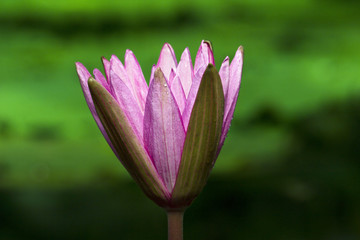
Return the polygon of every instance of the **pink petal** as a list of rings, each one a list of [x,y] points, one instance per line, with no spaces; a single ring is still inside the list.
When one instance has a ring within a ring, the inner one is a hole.
[[[98,113],[100,118],[106,129],[108,134],[113,142],[116,150],[118,152],[124,166],[130,174],[143,190],[145,194],[161,206],[166,206],[170,199],[170,194],[162,180],[158,174],[147,152],[142,143],[138,139],[133,130],[124,111],[119,107],[118,103],[99,82],[92,78],[89,78],[88,85]]]
[[[81,86],[88,106],[92,114],[94,119],[107,142],[117,157],[118,157],[118,155],[105,130],[100,120],[95,108],[90,92],[88,85],[88,79],[92,76],[89,72],[80,62],[76,62],[76,67]]]
[[[166,79],[168,83],[170,88],[171,88],[172,83],[176,75],[174,69],[172,69],[170,73],[170,75],[168,79]]]
[[[198,73],[197,72],[203,65],[207,66],[210,63],[214,65],[215,66],[213,53],[212,48],[210,44],[210,42],[202,40],[201,44],[197,53],[197,54],[194,67],[194,73]]]
[[[109,84],[108,83],[106,79],[100,71],[101,70],[95,69],[94,69],[93,73],[96,80],[110,93],[111,93]]]
[[[242,70],[243,60],[243,48],[239,47],[230,65],[230,77],[227,96],[226,100],[225,111],[225,116],[226,116],[233,113],[230,113],[231,105],[234,103],[236,103],[238,94],[240,87]]]
[[[142,112],[144,112],[145,106],[146,97],[148,90],[148,86],[146,82],[140,66],[135,56],[131,50],[127,50],[125,56],[125,68],[127,73],[128,79],[130,82],[132,87],[135,94],[135,98],[137,101],[139,105]]]
[[[229,57],[226,57],[223,62],[220,68],[219,73],[222,83],[224,94],[225,100],[225,104],[226,106],[226,102],[227,96],[229,83],[230,77],[229,59]]]
[[[185,131],[187,131],[188,126],[192,110],[192,109],[194,105],[198,90],[200,85],[201,79],[207,66],[205,65],[203,65],[197,72],[194,77],[190,91],[188,97],[187,96],[185,107],[182,114],[183,124],[184,122]]]
[[[231,123],[235,109],[239,92],[241,82],[241,78],[243,61],[243,48],[240,46],[235,55],[235,56],[230,65],[230,78],[227,96],[225,100],[225,108],[224,121],[223,126],[222,133],[218,149],[218,153],[219,153],[223,145]]]
[[[169,79],[170,74],[171,70],[172,69],[176,70],[177,62],[174,51],[170,44],[169,43],[165,43],[161,51],[159,59],[157,65],[157,67],[160,67],[166,79]]]
[[[140,142],[143,143],[143,115],[137,102],[129,89],[121,78],[111,69],[110,74],[110,85],[112,88],[113,93],[114,91],[114,96],[118,103],[120,108],[122,109],[125,114],[135,133],[139,139]]]
[[[76,62],[76,68],[82,89],[87,103],[91,112],[92,113],[96,115],[95,107],[92,100],[89,88],[88,87],[88,80],[91,76],[91,75],[87,69],[79,62]]]
[[[102,57],[102,61],[104,68],[106,78],[109,83],[110,73],[110,61],[105,58],[106,57]]]
[[[112,81],[111,80],[111,75],[112,77],[111,71],[119,77],[126,85],[131,91],[132,93],[132,87],[130,82],[128,79],[127,73],[124,66],[120,60],[114,55],[113,54],[110,60],[110,82],[109,80],[110,85],[112,84],[116,84],[116,82]],[[114,87],[113,85],[112,88]]]
[[[149,86],[150,86],[153,80],[155,71],[157,67],[155,66],[157,65],[153,65],[151,71],[151,73],[149,82]]]
[[[172,94],[167,84],[164,76],[159,67],[155,73],[154,81],[150,85],[145,107],[144,126],[144,143],[147,150],[156,167],[157,171],[162,178],[169,191],[173,189],[181,159],[182,150],[185,139],[185,133],[178,107]]]
[[[138,105],[138,106],[142,113],[143,115],[142,106],[140,102],[136,96],[138,96],[138,92],[137,88],[134,87],[133,83],[129,79],[129,77],[126,70],[124,66],[118,58],[114,55],[111,58],[110,62],[111,66],[110,68],[110,88],[113,89],[120,89],[120,87],[118,86],[111,86],[111,85],[115,85],[118,84],[118,81],[112,81],[111,78],[112,76],[117,75],[118,78],[122,80],[122,81],[126,86],[130,94],[131,93],[133,97],[133,98]]]
[[[194,73],[191,59],[190,52],[188,48],[186,48],[183,52],[181,58],[181,59],[177,67],[177,71],[176,71],[180,78],[181,83],[186,97],[187,97],[190,91],[191,86]]]
[[[180,111],[180,113],[182,113],[185,107],[186,99],[186,97],[181,83],[180,80],[179,76],[176,76],[172,82],[171,87],[170,87],[174,97],[176,101]]]

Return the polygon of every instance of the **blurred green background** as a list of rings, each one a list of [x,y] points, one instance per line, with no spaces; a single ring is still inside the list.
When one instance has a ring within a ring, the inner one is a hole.
[[[50,1],[40,0],[0,0],[0,240],[58,239],[166,239],[166,217],[164,212],[144,196],[115,157],[98,130],[86,105],[75,70],[75,62],[80,60],[88,69],[101,68],[100,57],[115,54],[122,60],[126,49],[132,49],[141,64],[145,77],[149,79],[151,67],[156,62],[163,43],[170,42],[179,58],[184,47],[189,47],[193,58],[202,39],[209,39],[213,42],[216,65],[218,69],[225,56],[233,57],[239,45],[243,45],[245,52],[243,79],[236,111],[228,137],[207,185],[203,192],[185,214],[185,239],[247,239],[251,240],[274,239],[280,240],[321,239],[360,239],[360,44],[360,2],[355,0],[300,0],[286,1],[252,0],[149,1],[77,0]]]

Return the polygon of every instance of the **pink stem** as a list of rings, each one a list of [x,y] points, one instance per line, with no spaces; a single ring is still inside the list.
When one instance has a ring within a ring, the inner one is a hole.
[[[169,211],[167,212],[168,220],[168,240],[183,240],[183,219],[184,211],[180,211],[182,210],[178,211]]]

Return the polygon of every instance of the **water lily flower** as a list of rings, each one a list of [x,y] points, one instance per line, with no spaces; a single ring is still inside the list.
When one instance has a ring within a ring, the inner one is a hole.
[[[101,132],[117,157],[149,198],[162,207],[169,210],[186,208],[200,192],[204,186],[217,157],[222,147],[233,117],[240,86],[243,60],[243,52],[240,46],[231,62],[227,56],[223,62],[218,73],[215,66],[212,48],[208,41],[202,41],[193,66],[188,47],[184,50],[178,63],[171,45],[167,43],[162,48],[158,62],[153,66],[149,86],[146,82],[140,66],[132,51],[126,50],[124,64],[114,55],[109,60],[102,58],[105,75],[95,68],[92,76],[82,64],[77,62],[76,67],[84,95],[89,108]]]

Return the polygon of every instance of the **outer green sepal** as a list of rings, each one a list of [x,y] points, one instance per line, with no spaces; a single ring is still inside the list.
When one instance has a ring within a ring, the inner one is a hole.
[[[205,185],[213,165],[213,162],[216,156],[222,130],[224,111],[224,97],[222,83],[219,74],[213,65],[209,64],[203,75],[191,115],[189,123],[177,179],[172,195],[171,206],[177,208],[183,208],[188,206],[201,191]]]
[[[117,102],[105,88],[101,84],[91,77],[89,77],[88,84],[95,107],[98,115],[123,165],[139,185],[148,197],[161,206],[168,205],[169,197],[164,185],[162,182],[142,145],[136,136],[124,112],[122,111]]]

